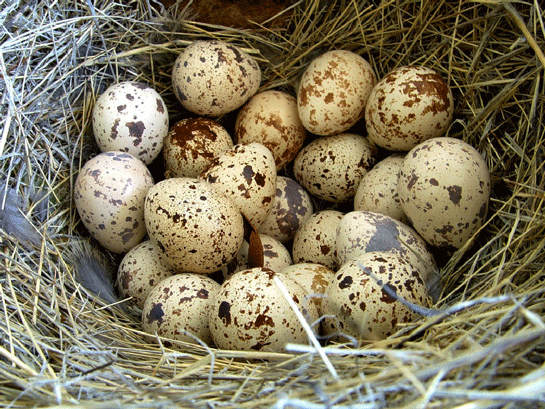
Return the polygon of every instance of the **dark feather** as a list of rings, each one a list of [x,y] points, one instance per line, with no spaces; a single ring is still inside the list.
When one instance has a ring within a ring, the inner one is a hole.
[[[15,188],[7,187],[4,184],[1,190],[3,194],[0,198],[0,227],[6,234],[15,238],[20,242],[24,244],[38,245],[41,241],[41,237],[38,231],[27,215],[29,207],[28,202]]]

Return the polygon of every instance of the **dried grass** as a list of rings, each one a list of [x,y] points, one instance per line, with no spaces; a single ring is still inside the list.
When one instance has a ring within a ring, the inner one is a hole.
[[[0,159],[5,182],[3,193],[21,195],[25,216],[41,237],[37,244],[24,244],[10,231],[2,232],[0,262],[0,404],[5,407],[126,408],[161,407],[311,408],[452,407],[463,408],[534,407],[545,403],[545,272],[544,157],[545,127],[545,88],[544,84],[545,12],[538,1],[443,1],[388,0],[380,2],[302,0],[294,6],[288,29],[269,30],[266,25],[248,31],[193,23],[185,13],[158,12],[145,0],[132,0],[125,5],[112,1],[59,0],[50,4],[30,0],[3,4],[0,13]],[[438,70],[448,79],[456,98],[456,118],[448,133],[469,142],[483,153],[493,174],[494,185],[488,221],[472,245],[458,251],[441,270],[447,286],[437,308],[447,308],[461,302],[488,297],[490,303],[474,303],[458,313],[432,316],[402,327],[388,340],[354,347],[339,345],[316,350],[309,346],[291,346],[285,354],[223,351],[184,343],[175,350],[145,343],[135,316],[93,300],[75,281],[70,258],[73,240],[86,240],[69,194],[80,166],[94,152],[89,117],[97,95],[116,80],[135,79],[149,82],[165,97],[174,121],[183,114],[170,89],[170,67],[176,56],[190,41],[209,36],[238,44],[257,58],[264,69],[263,89],[279,88],[292,92],[307,62],[328,48],[350,49],[367,57],[380,75],[404,64],[423,64]],[[338,378],[332,377],[325,362],[330,362]]]

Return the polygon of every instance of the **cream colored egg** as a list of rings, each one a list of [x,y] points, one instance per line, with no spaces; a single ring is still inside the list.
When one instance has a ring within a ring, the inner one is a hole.
[[[323,309],[325,314],[324,327],[326,334],[335,335],[342,341],[347,339],[337,334],[344,334],[364,340],[381,340],[386,338],[394,332],[398,324],[411,322],[419,317],[417,313],[413,312],[399,301],[395,300],[385,293],[380,285],[358,266],[358,261],[367,269],[371,271],[383,284],[388,286],[404,299],[420,306],[428,307],[428,299],[425,285],[417,270],[403,258],[390,253],[371,252],[363,254],[343,265],[337,272],[333,280],[327,289]]]
[[[336,203],[346,202],[354,197],[357,188],[363,176],[370,170],[374,163],[375,149],[365,137],[350,133],[337,134],[339,135],[321,137],[311,142],[300,151],[295,160],[293,169],[296,180],[310,193],[323,200]]]
[[[428,140],[417,146],[408,153],[401,167],[398,183],[398,190],[402,207],[414,227],[427,242],[436,247],[457,248],[463,247],[484,223],[486,217],[491,187],[490,173],[485,161],[477,150],[470,145],[456,138],[445,137]]]
[[[383,214],[405,222],[407,218],[402,208],[397,190],[398,176],[403,159],[402,155],[391,155],[378,163],[367,173],[364,175],[359,184],[354,199],[354,210],[361,210],[370,211]]]
[[[209,277],[197,274],[183,273],[174,275],[163,280],[152,289],[145,302],[142,311],[142,325],[145,332],[169,339],[197,344],[197,339],[208,345],[213,344],[209,323],[209,316],[212,306],[212,301],[219,291],[220,285]],[[162,343],[168,348],[176,344],[164,339]],[[147,337],[154,342],[157,337]]]
[[[344,214],[341,212],[333,210],[323,210],[314,213],[302,224],[295,234],[292,246],[292,255],[294,263],[302,263],[304,262],[321,264],[331,269],[336,270],[338,263],[336,241],[338,225]]]
[[[255,229],[258,229],[267,218],[271,210],[276,188],[276,169],[273,155],[264,145],[256,143],[245,145],[238,144],[220,156],[212,160],[199,177],[211,184],[234,203],[246,217]]]
[[[304,72],[298,87],[297,101],[299,116],[306,129],[317,135],[331,135],[347,131],[359,120],[364,116],[364,110],[367,100],[376,81],[376,77],[370,64],[362,57],[348,50],[333,50],[325,53],[313,60]]]
[[[296,98],[289,94],[275,90],[269,90],[254,95],[238,113],[235,125],[236,142],[240,144],[248,144],[254,142],[261,143],[271,150],[275,159],[277,171],[283,168],[293,160],[303,145],[307,133],[298,116]]]
[[[427,139],[442,136],[448,128],[453,118],[454,106],[453,96],[448,85],[442,77],[435,71],[425,67],[408,66],[399,68],[389,73],[373,88],[366,107],[365,116],[367,130],[369,140],[381,147],[395,151],[407,151]]]
[[[158,247],[151,240],[146,240],[131,249],[123,258],[118,268],[116,284],[121,298],[131,298],[130,303],[142,308],[147,297],[152,288],[164,279],[179,272],[179,271],[172,267],[164,260]]]
[[[211,273],[219,270],[234,258],[243,241],[243,219],[237,207],[210,184],[201,180],[190,178],[171,178],[159,182],[149,191],[145,201],[145,222],[150,239],[156,244],[170,265],[185,272],[202,273]]]
[[[130,154],[122,152],[104,152],[86,162],[79,173],[74,186],[74,198],[76,207],[83,223],[92,236],[104,247],[112,252],[119,253],[127,252],[142,240],[146,234],[146,229],[144,221],[144,203],[146,195],[154,183],[152,176],[143,162]]]
[[[284,244],[293,239],[296,232],[300,226],[313,212],[313,205],[310,196],[301,185],[291,178],[284,176],[277,176],[276,181],[276,193],[273,202],[272,208],[267,218],[257,231],[261,234],[265,234],[274,237]]]
[[[99,96],[93,109],[92,122],[94,136],[101,151],[120,151],[127,152],[140,159],[146,164],[150,164],[160,154],[163,144],[163,140],[168,133],[169,119],[167,108],[162,98],[155,89],[142,82],[122,82],[111,86]]]
[[[435,260],[426,243],[412,228],[398,220],[382,214],[365,211],[354,211],[346,214],[339,223],[337,229],[336,247],[339,263],[341,265],[362,254],[369,252],[389,252],[407,260],[422,276],[425,281],[437,270]]]
[[[284,352],[286,343],[308,343],[308,336],[292,308],[274,280],[274,275],[278,276],[286,288],[289,295],[304,316],[309,317],[309,323],[314,322],[318,317],[315,305],[305,298],[305,292],[301,286],[286,276],[264,268],[255,268],[239,272],[223,283],[213,302],[213,306],[210,313],[210,327],[213,338],[217,348],[231,350]]]
[[[200,118],[184,119],[173,125],[164,141],[163,154],[167,175],[170,177],[197,177],[204,169],[212,159],[222,154],[233,147],[233,142],[229,134],[224,127],[217,122],[207,118],[199,117]]]
[[[172,73],[172,81],[174,92],[184,108],[198,115],[217,117],[232,111],[240,107],[257,92],[261,81],[261,70],[255,59],[238,47],[218,40],[203,40],[194,42],[185,48],[183,52],[176,59]]]

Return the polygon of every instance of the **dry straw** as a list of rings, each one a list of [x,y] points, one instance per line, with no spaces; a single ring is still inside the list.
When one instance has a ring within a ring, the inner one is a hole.
[[[248,31],[194,23],[186,11],[169,12],[153,8],[148,0],[117,2],[107,0],[3,1],[0,10],[0,154],[3,179],[2,188],[0,279],[0,405],[4,407],[123,408],[185,407],[220,408],[445,408],[511,408],[544,406],[545,400],[545,263],[544,160],[545,124],[545,14],[539,1],[415,1],[300,0],[292,9],[288,28],[270,30],[266,23]],[[182,343],[175,349],[145,343],[137,318],[119,308],[106,307],[91,296],[77,283],[71,261],[75,241],[87,240],[70,197],[74,181],[83,162],[96,152],[90,131],[90,114],[97,95],[114,82],[135,78],[152,84],[167,100],[174,120],[181,115],[170,86],[170,67],[175,57],[189,42],[199,38],[218,38],[241,46],[259,60],[264,72],[263,89],[279,88],[291,92],[309,59],[331,48],[351,49],[369,59],[379,76],[402,64],[423,64],[440,71],[448,81],[456,97],[455,120],[447,134],[467,140],[483,154],[494,176],[489,220],[471,244],[454,254],[440,271],[447,284],[437,308],[448,308],[465,301],[469,307],[453,314],[432,315],[402,327],[386,341],[356,346],[336,345],[316,349],[311,345],[291,345],[285,354],[225,351]]]

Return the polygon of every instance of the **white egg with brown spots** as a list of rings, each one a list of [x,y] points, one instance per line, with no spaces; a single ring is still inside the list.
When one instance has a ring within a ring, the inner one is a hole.
[[[223,283],[213,302],[209,320],[211,333],[217,348],[231,350],[284,352],[286,343],[308,343],[308,336],[292,308],[274,280],[275,274],[279,277],[286,288],[290,297],[302,313],[309,318],[310,323],[314,322],[318,317],[315,305],[305,299],[305,290],[296,282],[284,275],[262,268],[255,268],[239,272]]]
[[[428,307],[428,297],[425,285],[418,271],[404,259],[391,253],[373,252],[363,254],[345,264],[337,271],[333,280],[326,290],[326,296],[323,303],[323,310],[326,315],[323,327],[327,334],[334,336],[342,342],[347,340],[341,334],[368,341],[382,340],[393,334],[398,324],[409,323],[417,319],[419,315],[388,295],[357,263],[361,263],[365,269],[369,269],[383,285],[388,286],[400,297],[417,305],[424,307]]]
[[[217,122],[207,118],[201,117],[197,118],[183,119],[172,126],[164,140],[163,155],[167,177],[197,177],[204,169],[212,159],[222,154],[233,147],[233,142],[231,137],[225,128]]]
[[[243,218],[238,208],[212,185],[202,180],[191,178],[171,178],[159,182],[149,191],[145,201],[145,222],[150,239],[156,244],[169,264],[182,271],[208,274],[219,270],[235,257],[243,241]]]
[[[76,207],[83,223],[92,236],[105,248],[115,253],[124,253],[142,241],[146,233],[146,227],[144,221],[144,206],[145,198],[149,190],[154,184],[152,176],[145,164],[137,158],[127,153],[121,152],[105,152],[96,156],[84,164],[79,173],[74,186],[74,198]]]
[[[122,82],[111,86],[102,93],[97,100],[93,110],[92,119],[93,132],[97,143],[101,151],[121,151],[129,153],[138,158],[148,165],[159,155],[163,146],[163,141],[168,132],[169,124],[169,117],[166,105],[158,92],[147,84],[140,82]]]
[[[376,81],[376,76],[371,66],[363,57],[348,50],[331,50],[314,59],[309,65],[303,74],[297,90],[297,101],[299,117],[307,130],[318,135],[332,135],[346,131],[364,116],[364,111],[367,100]]]
[[[274,158],[270,150],[261,144],[253,143],[246,145],[238,144],[220,156],[213,159],[203,171],[199,177],[212,185],[233,202],[250,222],[254,228],[258,229],[267,218],[271,210],[276,189],[276,168]]]
[[[418,144],[428,139],[441,136],[445,133],[453,119],[454,107],[453,95],[446,81],[435,71],[426,67],[406,66],[394,70],[381,79],[372,90],[365,111],[365,117],[368,136],[370,141],[383,148],[394,151],[408,151]]]
[[[151,341],[157,341],[156,336],[168,338],[161,343],[169,348],[177,345],[169,340],[181,341],[195,344],[199,343],[197,339],[208,345],[213,343],[209,325],[209,316],[212,306],[212,301],[219,291],[220,285],[209,277],[196,274],[183,273],[174,275],[163,280],[152,289],[145,302],[142,311],[142,324],[143,330],[152,336],[146,337]]]
[[[255,94],[242,108],[237,115],[235,126],[236,143],[247,144],[254,142],[261,143],[271,150],[275,159],[277,171],[283,168],[293,160],[303,145],[307,133],[298,116],[296,98],[289,94],[275,90],[270,90]]]
[[[174,93],[185,109],[198,115],[212,117],[217,117],[235,110],[248,101],[258,90],[261,80],[261,70],[255,59],[237,46],[217,40],[202,40],[194,42],[185,48],[175,61],[172,73],[172,82]]]
[[[295,159],[293,169],[296,180],[311,194],[323,200],[336,203],[346,202],[354,197],[358,185],[363,177],[372,167],[375,161],[375,149],[365,137],[350,133],[337,134],[339,135],[321,137],[313,141],[302,149]]]
[[[473,237],[485,221],[489,201],[491,185],[490,173],[486,163],[480,153],[472,146],[458,139],[447,137],[429,139],[408,152],[402,164],[398,181],[398,190],[402,207],[416,231],[431,245],[443,248],[461,248]]]

